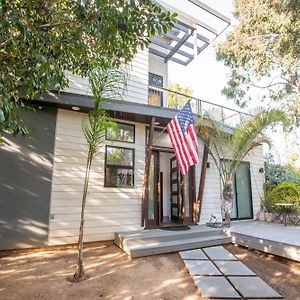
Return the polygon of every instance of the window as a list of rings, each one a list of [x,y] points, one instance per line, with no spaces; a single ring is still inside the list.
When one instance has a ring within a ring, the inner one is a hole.
[[[148,103],[151,105],[159,106],[163,106],[163,91],[158,89],[153,88],[153,86],[159,87],[163,87],[163,77],[152,73],[149,73],[149,86],[152,86],[150,87],[149,88],[148,99]]]
[[[162,76],[151,73],[149,73],[149,85],[161,87],[163,87],[163,78]]]
[[[105,167],[105,187],[134,187],[134,149],[117,147],[113,146],[106,146]]]
[[[106,130],[106,139],[109,140],[119,141],[126,142],[134,143],[135,141],[135,126],[133,125],[121,123],[117,123],[116,122],[117,126],[116,128],[110,128]]]

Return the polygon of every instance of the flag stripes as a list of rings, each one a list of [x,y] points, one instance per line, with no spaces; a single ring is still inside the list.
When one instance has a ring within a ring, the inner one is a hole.
[[[189,167],[199,162],[198,149],[197,137],[195,132],[193,116],[190,105],[189,101],[178,114],[169,123],[166,128],[177,160],[180,171],[182,175],[187,174]]]

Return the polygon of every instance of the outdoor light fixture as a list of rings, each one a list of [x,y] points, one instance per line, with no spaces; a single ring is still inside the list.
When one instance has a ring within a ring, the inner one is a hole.
[[[264,173],[264,168],[262,167],[260,168],[259,169],[259,173]]]
[[[77,106],[72,106],[72,110],[77,111],[79,111],[81,109]]]
[[[161,122],[154,122],[154,123],[157,127],[160,123]]]

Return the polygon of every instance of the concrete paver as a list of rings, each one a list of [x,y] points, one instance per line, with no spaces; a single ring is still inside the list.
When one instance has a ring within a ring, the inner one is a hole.
[[[206,255],[212,260],[237,260],[237,258],[224,248],[221,246],[215,246],[217,247],[212,247],[204,248],[203,250]]]
[[[211,261],[191,260],[184,260],[184,262],[188,270],[191,275],[209,275],[207,276],[216,275],[222,275],[220,271],[217,268]]]
[[[212,298],[216,298],[227,299],[225,298],[234,299],[241,299],[240,295],[237,292],[228,281],[226,278],[222,277],[216,277],[198,276],[194,276],[193,279],[200,292],[202,297]]]
[[[250,269],[241,262],[239,261],[215,261],[214,263],[216,264],[219,269],[225,276],[235,275],[246,276],[244,275],[251,276],[255,276],[256,274]]]
[[[228,277],[228,279],[235,288],[240,292],[243,297],[248,298],[272,298],[270,299],[278,298],[282,298],[280,294],[278,293],[264,281],[261,278],[257,277]]]
[[[201,249],[194,249],[196,250],[192,250],[184,251],[180,252],[180,255],[183,260],[196,260],[194,259],[203,260],[208,260],[208,258]]]

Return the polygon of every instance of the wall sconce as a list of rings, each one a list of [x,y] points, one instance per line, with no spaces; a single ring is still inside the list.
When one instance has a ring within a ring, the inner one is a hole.
[[[207,168],[210,168],[210,162],[207,162]]]
[[[264,168],[262,167],[260,168],[259,169],[259,173],[264,173]]]

